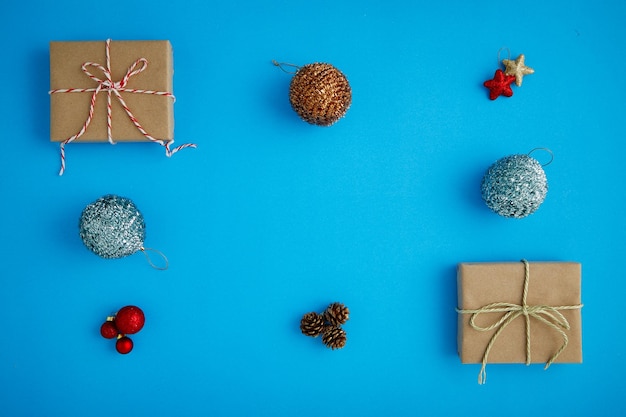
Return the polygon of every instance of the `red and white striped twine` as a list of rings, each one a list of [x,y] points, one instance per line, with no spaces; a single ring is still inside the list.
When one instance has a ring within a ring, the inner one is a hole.
[[[167,158],[180,150],[188,147],[196,148],[197,144],[189,143],[181,145],[172,149],[173,140],[165,140],[154,138],[143,128],[122,97],[121,92],[162,96],[175,100],[174,94],[168,92],[126,88],[130,78],[142,72],[147,68],[148,62],[145,58],[138,58],[130,67],[120,81],[114,82],[112,78],[110,62],[110,45],[111,39],[107,39],[105,44],[106,68],[97,63],[87,62],[82,65],[82,71],[91,79],[97,83],[97,88],[79,89],[71,88],[50,90],[48,94],[65,93],[81,93],[92,92],[88,116],[80,129],[77,133],[61,142],[60,146],[61,158],[61,167],[59,175],[63,175],[65,168],[65,146],[83,135],[92,121],[98,93],[103,91],[107,93],[107,137],[110,144],[115,144],[112,137],[112,113],[111,98],[113,93],[131,121],[146,139],[165,147]],[[99,69],[105,76],[104,80],[93,75],[87,68],[92,67]]]

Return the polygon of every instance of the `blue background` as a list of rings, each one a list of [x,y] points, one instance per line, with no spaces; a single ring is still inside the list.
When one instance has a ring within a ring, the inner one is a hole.
[[[139,1],[110,3],[62,0],[55,2],[4,2],[0,8],[2,152],[0,156],[3,218],[1,252],[0,416],[266,416],[497,415],[617,415],[626,413],[623,374],[626,369],[624,320],[625,188],[624,155],[626,8],[625,1],[505,2],[316,1],[204,2]],[[49,40],[102,40],[169,39],[175,50],[176,144],[192,141],[199,145],[166,159],[160,146],[149,144],[69,144],[66,175],[58,178],[59,148],[49,141]],[[461,365],[456,353],[456,264],[465,261],[516,261],[521,258],[583,263],[583,364],[554,366],[490,365],[486,386],[476,384],[479,365]],[[108,192],[132,198],[147,219],[147,245],[167,253],[171,266],[165,273],[151,269],[141,254],[118,260],[103,260],[86,250],[78,236],[77,221],[84,206]],[[551,148],[556,158],[545,168],[549,183],[547,199],[536,213],[522,220],[500,218],[480,200],[481,175],[494,160],[538,147]],[[270,64],[272,59],[299,64],[329,61],[347,75],[353,90],[353,103],[345,118],[329,129],[307,125],[292,111],[287,97],[291,77]],[[334,352],[299,333],[299,321],[304,312],[321,311],[332,301],[343,301],[351,310],[346,348]],[[131,354],[122,356],[97,331],[105,317],[128,303],[140,306],[148,318]],[[513,59],[522,52],[535,71],[511,97],[490,101],[482,82],[493,77],[500,48],[509,48]]]

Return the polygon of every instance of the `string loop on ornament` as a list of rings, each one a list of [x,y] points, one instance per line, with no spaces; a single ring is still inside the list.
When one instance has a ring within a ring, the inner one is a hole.
[[[501,58],[501,53],[502,51],[506,51],[507,53],[507,58],[505,59],[510,59],[511,55],[510,49],[507,47],[501,47],[498,51],[497,56],[498,62],[498,66],[500,65],[502,61]]]
[[[160,251],[156,249],[143,247],[139,249],[142,251],[151,267],[158,270],[167,270],[169,265],[169,262],[167,257]],[[164,266],[157,266],[152,260],[149,255],[148,251],[154,252],[158,255],[164,260],[165,264]]]
[[[552,163],[554,159],[554,155],[552,151],[548,148],[543,147],[539,147],[531,150],[527,155],[529,156],[535,151],[542,150],[550,154],[550,160],[546,163],[540,165],[544,166],[544,167]]]
[[[280,63],[275,60],[272,60],[273,65],[277,66],[278,67],[284,72],[290,74],[295,74],[300,67],[300,66],[294,64],[281,62]],[[289,71],[284,68],[285,66],[296,68],[296,70],[294,71]]]

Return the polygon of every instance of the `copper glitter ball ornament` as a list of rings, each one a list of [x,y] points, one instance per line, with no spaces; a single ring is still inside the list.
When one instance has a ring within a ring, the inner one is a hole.
[[[312,63],[299,68],[292,79],[290,86],[290,103],[295,112],[305,121],[311,124],[322,126],[330,126],[344,116],[351,104],[352,95],[349,83],[345,75],[332,65],[325,63]]]

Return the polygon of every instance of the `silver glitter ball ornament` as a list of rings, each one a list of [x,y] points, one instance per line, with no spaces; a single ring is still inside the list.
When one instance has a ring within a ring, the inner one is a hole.
[[[143,249],[143,245],[145,238],[145,224],[143,216],[130,199],[113,195],[106,195],[89,204],[82,212],[79,223],[79,230],[80,236],[87,248],[102,258],[119,258],[127,256]]]
[[[483,178],[481,186],[482,198],[490,209],[502,216],[512,218],[523,218],[535,212],[545,199],[548,189],[547,179],[541,164],[535,159],[527,155],[511,155],[498,160],[488,169]]]

